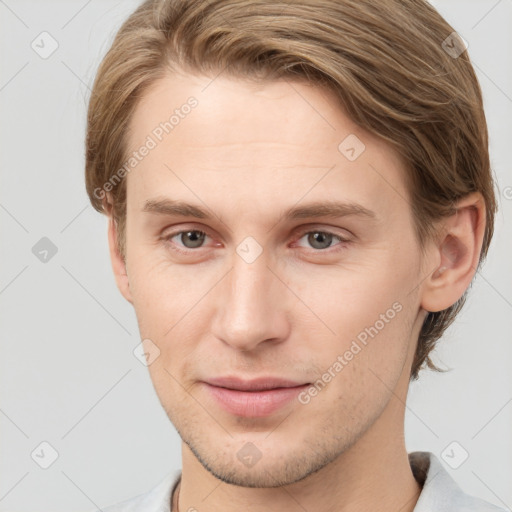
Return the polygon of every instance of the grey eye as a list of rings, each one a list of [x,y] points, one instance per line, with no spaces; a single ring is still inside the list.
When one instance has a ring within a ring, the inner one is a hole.
[[[200,231],[196,230],[190,230],[188,231],[184,231],[176,235],[180,240],[184,247],[191,249],[199,247],[203,244],[206,234]]]
[[[325,249],[331,246],[333,239],[335,235],[329,233],[321,232],[312,232],[307,234],[307,241],[313,248],[318,249]]]

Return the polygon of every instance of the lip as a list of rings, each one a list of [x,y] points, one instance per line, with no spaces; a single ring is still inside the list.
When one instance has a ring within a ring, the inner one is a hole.
[[[256,379],[246,380],[235,377],[212,378],[203,382],[209,394],[221,408],[233,415],[248,417],[263,417],[272,414],[290,402],[304,389],[311,384],[272,377],[263,377]]]
[[[244,379],[234,376],[227,376],[225,377],[212,378],[205,381],[207,383],[213,386],[242,391],[263,391],[278,388],[288,388],[301,386],[309,383],[302,382],[284,379],[270,376],[266,377],[261,377],[254,379]]]

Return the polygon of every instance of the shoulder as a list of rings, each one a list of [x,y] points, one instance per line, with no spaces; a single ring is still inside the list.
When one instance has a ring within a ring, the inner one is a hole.
[[[181,470],[174,470],[166,475],[156,486],[147,492],[114,505],[103,508],[101,512],[145,512],[149,511],[154,512],[171,512],[170,506],[172,493],[181,475]],[[98,509],[94,512],[100,512]]]
[[[477,497],[465,493],[448,472],[437,457],[432,452],[413,452],[409,454],[410,464],[415,478],[422,484],[423,488],[413,512],[430,512],[434,510],[438,512],[505,512],[505,510]]]

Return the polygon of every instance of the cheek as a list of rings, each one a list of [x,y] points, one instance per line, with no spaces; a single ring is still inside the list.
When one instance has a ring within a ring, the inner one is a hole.
[[[211,292],[223,271],[211,267],[195,268],[191,266],[174,265],[160,256],[159,259],[149,251],[145,252],[139,249],[138,253],[134,252],[129,273],[132,296],[141,338],[151,340],[159,347],[160,356],[150,368],[152,375],[160,368],[164,374],[162,378],[167,386],[169,377],[164,368],[173,373],[179,372],[182,378],[183,367],[191,357],[200,357],[195,348],[208,336],[211,320]]]
[[[334,430],[343,424],[346,431],[353,429],[352,435],[357,435],[359,430],[375,421],[396,393],[400,395],[399,386],[408,356],[408,351],[411,341],[411,319],[414,313],[411,307],[398,305],[393,309],[383,309],[385,315],[388,310],[389,323],[386,323],[374,314],[382,310],[378,305],[372,310],[365,309],[360,315],[340,314],[337,326],[340,334],[330,343],[323,346],[321,354],[313,353],[315,366],[322,369],[313,386],[314,390],[310,396],[303,396],[303,403],[315,410],[315,415],[320,423],[332,424]]]
[[[373,261],[360,266],[356,265],[314,269],[304,272],[295,271],[294,276],[288,276],[288,280],[296,293],[317,317],[319,328],[323,319],[325,334],[330,330],[332,335],[345,339],[356,336],[367,328],[374,326],[380,332],[388,329],[389,325],[401,322],[403,307],[410,301],[415,284],[419,277],[412,263],[400,262],[390,253],[380,255]]]
[[[141,244],[130,243],[128,238],[127,243],[128,254],[127,263],[127,271],[129,278],[129,285],[140,327],[152,326],[154,333],[160,333],[164,327],[161,323],[172,326],[183,307],[189,302],[188,297],[193,296],[197,281],[193,279],[185,279],[187,273],[180,266],[171,264],[162,255],[161,248],[145,246]],[[154,329],[160,325],[160,332]]]
[[[308,298],[308,306],[322,319],[324,326],[317,320],[317,327],[324,331],[322,353],[318,354],[317,367],[329,369],[337,375],[343,373],[348,381],[355,379],[361,379],[369,384],[374,383],[378,379],[372,372],[379,376],[393,388],[405,364],[412,338],[412,328],[417,312],[417,296],[414,292],[414,287],[419,278],[413,257],[405,261],[397,261],[397,257],[390,252],[376,264],[362,272],[340,270],[327,281],[330,285],[320,288],[312,287],[310,281],[304,283],[302,290],[303,296]]]

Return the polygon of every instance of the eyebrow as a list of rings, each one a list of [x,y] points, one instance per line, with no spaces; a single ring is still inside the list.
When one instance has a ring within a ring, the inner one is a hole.
[[[282,216],[283,219],[288,221],[300,219],[326,217],[333,218],[341,218],[347,216],[358,216],[373,219],[377,218],[376,213],[359,204],[351,202],[347,203],[332,201],[325,201],[323,202],[316,202],[301,206],[296,206],[286,210]],[[145,202],[142,211],[150,213],[170,216],[191,217],[202,219],[212,219],[213,217],[208,210],[200,206],[168,198],[150,199]]]

